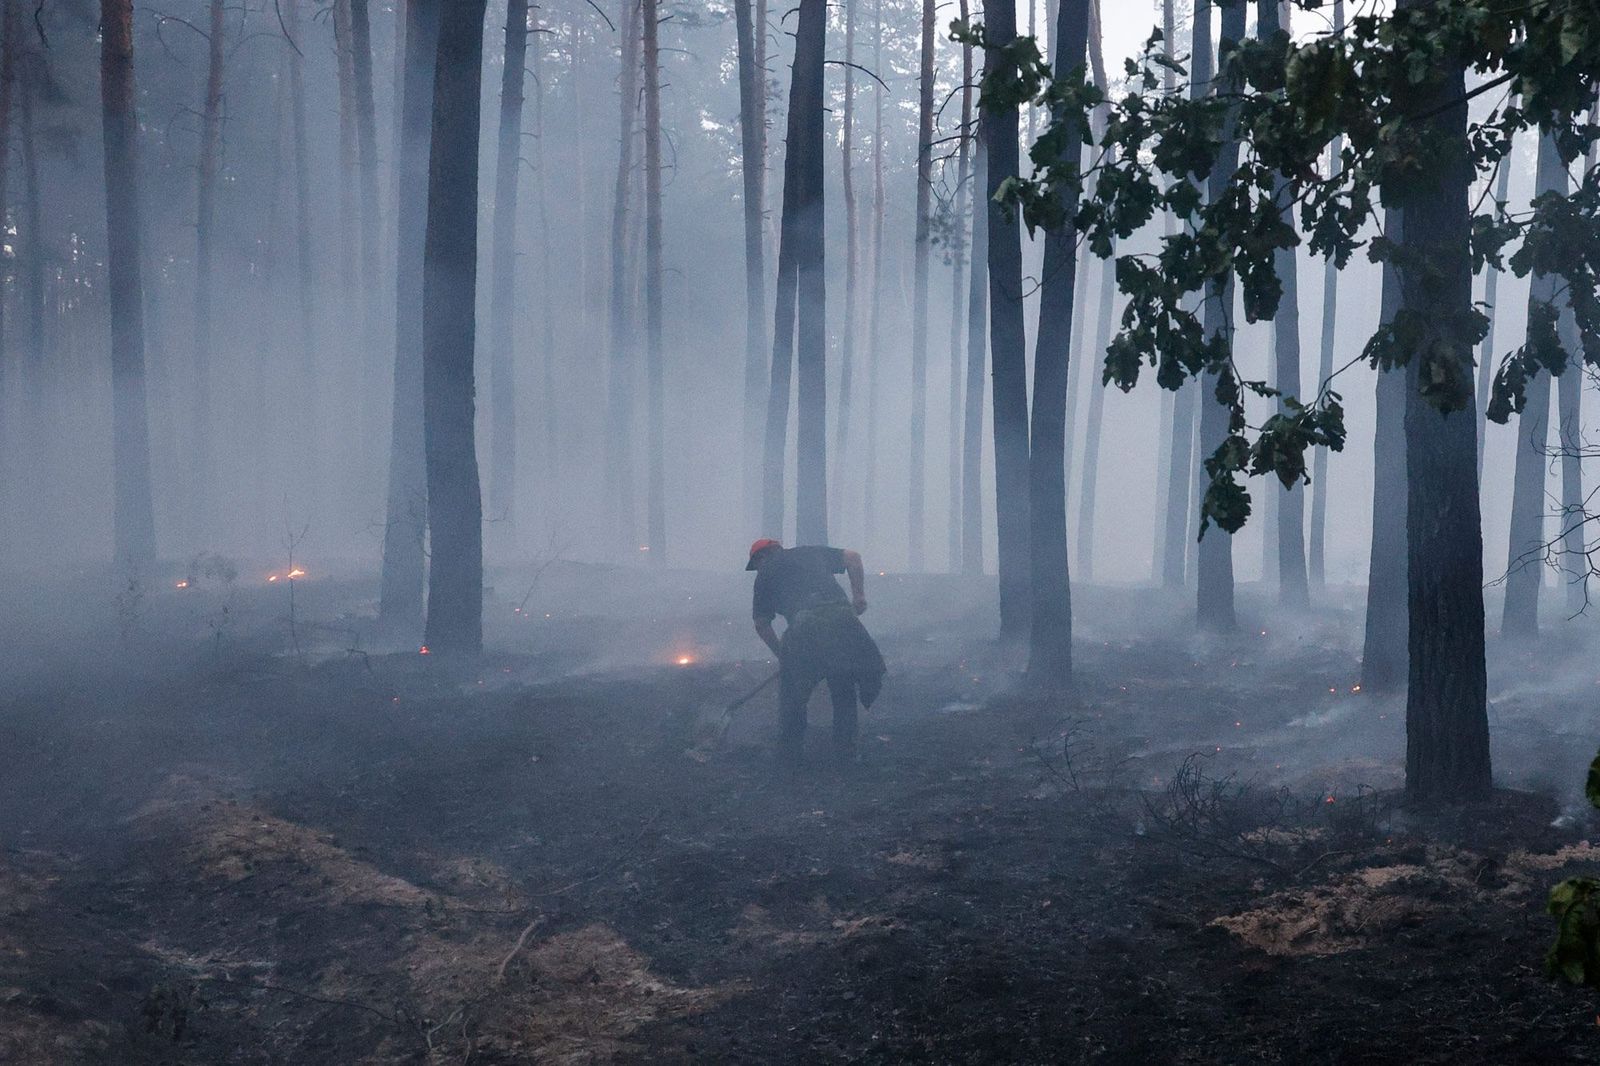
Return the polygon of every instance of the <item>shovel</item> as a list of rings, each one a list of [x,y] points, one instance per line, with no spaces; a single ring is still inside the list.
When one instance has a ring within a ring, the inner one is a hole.
[[[736,712],[773,684],[780,677],[781,671],[776,671],[754,688],[730,703],[705,737],[693,747],[685,751],[685,755],[695,761],[705,763],[721,744]]]

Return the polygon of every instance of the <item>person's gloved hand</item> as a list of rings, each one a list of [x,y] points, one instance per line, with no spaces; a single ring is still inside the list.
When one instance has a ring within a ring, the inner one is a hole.
[[[858,616],[864,614],[868,606],[866,598],[862,595],[853,596],[852,604],[854,611]]]

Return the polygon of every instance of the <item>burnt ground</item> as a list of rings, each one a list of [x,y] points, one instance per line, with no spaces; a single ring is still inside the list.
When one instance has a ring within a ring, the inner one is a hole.
[[[860,764],[832,768],[820,746],[802,773],[780,774],[767,757],[774,701],[763,693],[710,745],[722,707],[770,671],[746,625],[745,582],[732,576],[631,574],[563,566],[495,577],[488,656],[470,672],[373,637],[368,586],[305,579],[291,627],[284,587],[202,572],[135,585],[79,574],[18,597],[37,606],[0,624],[8,655],[0,714],[0,1061],[23,1063],[466,1063],[661,1061],[1533,1063],[1600,1061],[1600,1001],[1542,978],[1548,886],[1600,865],[1577,785],[1594,748],[1592,632],[1573,622],[1535,652],[1497,647],[1492,672],[1498,796],[1465,812],[1408,811],[1397,802],[1404,704],[1356,690],[1360,601],[1340,592],[1319,613],[1283,622],[1245,595],[1246,628],[1226,641],[1189,636],[1182,602],[1134,588],[1078,590],[1077,691],[1053,704],[1007,695],[1019,664],[992,641],[991,589],[945,579],[875,578],[870,616],[893,668],[882,702],[864,720]],[[812,704],[814,744],[826,737],[825,697]]]

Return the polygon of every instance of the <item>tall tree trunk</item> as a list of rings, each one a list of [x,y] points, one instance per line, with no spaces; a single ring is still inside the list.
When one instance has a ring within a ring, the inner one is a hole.
[[[474,436],[474,350],[478,217],[479,130],[485,0],[451,0],[439,25],[429,162],[423,293],[423,384],[430,550],[425,642],[432,651],[445,655],[476,656],[482,649],[482,508]]]
[[[1297,483],[1280,493],[1278,486],[1268,485],[1266,491],[1277,496],[1276,535],[1278,589],[1279,603],[1286,607],[1301,608],[1308,606],[1309,598],[1305,543],[1304,491],[1301,484]],[[1302,394],[1300,327],[1298,292],[1298,255],[1294,247],[1275,251],[1274,269],[1282,286],[1282,295],[1273,324],[1276,387],[1287,397],[1298,397]],[[1281,8],[1279,0],[1260,0],[1258,7],[1258,35],[1264,40],[1281,31],[1289,33],[1289,25],[1280,21]],[[1274,178],[1274,197],[1283,206],[1285,220],[1292,227],[1294,223],[1292,208],[1288,205],[1287,180],[1280,174]],[[1288,412],[1287,406],[1280,403],[1280,411]]]
[[[1582,612],[1588,601],[1588,560],[1584,550],[1585,508],[1582,469],[1582,391],[1586,375],[1576,365],[1559,379],[1559,431],[1561,439],[1562,499],[1561,513],[1562,544],[1561,553],[1566,584],[1565,604],[1570,615]],[[1571,354],[1582,350],[1569,300],[1563,302],[1561,323],[1563,346]],[[1591,143],[1584,165],[1584,174],[1592,173],[1600,159],[1600,143]],[[1600,120],[1600,98],[1590,110],[1590,122]]]
[[[1309,540],[1309,579],[1312,586],[1320,591],[1326,584],[1327,485],[1328,448],[1318,446],[1313,453],[1311,518]],[[1332,378],[1338,307],[1338,269],[1330,257],[1324,267],[1322,316],[1318,376],[1315,389],[1319,390]],[[1337,176],[1341,166],[1343,138],[1335,137],[1330,147],[1329,177]],[[1336,33],[1342,29],[1343,3],[1339,0],[1335,8]]]
[[[1205,400],[1203,381],[1193,380],[1185,382],[1175,394],[1167,495],[1165,546],[1166,552],[1162,570],[1164,587],[1182,588],[1198,569],[1195,533],[1201,500],[1198,492],[1202,489],[1200,456],[1197,448],[1200,407]],[[1192,20],[1190,82],[1189,91],[1191,99],[1199,99],[1210,92],[1215,69],[1211,31],[1213,23],[1211,0],[1195,0]],[[1196,181],[1197,190],[1203,197],[1208,191],[1202,182]]]
[[[1361,683],[1371,693],[1397,690],[1405,681],[1407,669],[1408,608],[1407,603],[1407,503],[1405,411],[1408,375],[1398,368],[1379,373],[1375,394],[1372,517]],[[1400,275],[1391,262],[1383,263],[1380,323],[1388,325],[1400,309],[1402,297]],[[1392,205],[1386,210],[1384,233],[1392,242],[1403,240],[1404,226],[1402,212]]]
[[[842,508],[846,450],[848,446],[857,330],[858,216],[854,182],[854,82],[855,28],[857,0],[845,0],[845,43],[844,90],[841,127],[841,172],[846,238],[845,303],[841,337],[839,379],[839,406],[836,418],[832,504],[836,520]]]
[[[489,496],[491,513],[506,523],[514,544],[517,525],[516,428],[517,407],[514,338],[518,202],[522,139],[521,134],[528,35],[528,0],[507,0],[495,181],[494,226],[491,238],[490,375],[491,410]]]
[[[967,202],[972,215],[971,263],[966,298],[966,374],[962,438],[961,509],[962,573],[973,576],[983,573],[982,438],[987,359],[987,204],[979,204],[977,190],[987,188],[986,148],[981,136],[981,126],[972,126],[973,78],[971,45],[963,46],[963,126],[971,131],[969,141],[973,148],[974,166],[968,183]],[[968,0],[960,0],[963,21],[968,17]]]
[[[1235,626],[1232,536],[1214,525],[1199,545],[1197,585],[1197,616],[1202,629],[1230,630]],[[1228,434],[1229,409],[1214,396],[1217,374],[1202,378],[1203,391],[1200,406],[1200,458],[1213,454]],[[1203,329],[1209,338],[1223,337],[1231,347],[1233,331],[1234,282],[1231,274],[1222,281],[1208,286],[1203,311]],[[1210,200],[1214,202],[1224,195],[1239,164],[1239,144],[1234,135],[1236,112],[1231,106],[1224,124],[1224,144],[1209,179]],[[1245,37],[1246,0],[1223,0],[1217,67],[1223,70],[1227,54]],[[1227,79],[1218,88],[1223,93],[1237,91],[1237,77]]]
[[[1409,659],[1407,707],[1406,792],[1414,800],[1465,800],[1487,796],[1491,786],[1486,697],[1481,524],[1476,474],[1474,397],[1471,390],[1472,343],[1451,327],[1469,316],[1471,304],[1469,163],[1463,60],[1450,56],[1402,102],[1408,113],[1428,116],[1434,131],[1431,180],[1408,181],[1398,201],[1405,214],[1401,274],[1403,306],[1426,331],[1408,362],[1406,402]],[[1466,383],[1461,410],[1445,415],[1425,400],[1419,387],[1422,352],[1448,350]],[[1427,265],[1407,270],[1404,263]]]
[[[352,299],[360,294],[359,284],[352,290],[352,281],[358,282],[359,221],[356,189],[359,154],[357,145],[356,98],[350,0],[332,0],[331,11],[335,37],[337,79],[339,103],[339,192],[338,224],[339,228],[339,276],[345,315],[359,319],[360,308],[352,306]]]
[[[368,0],[348,0],[350,7],[351,70],[357,146],[357,173],[360,203],[359,219],[362,264],[361,268],[363,353],[362,365],[371,368],[372,376],[377,377],[382,365],[377,344],[377,293],[381,251],[380,247],[381,207],[378,167],[369,6]],[[375,410],[368,423],[375,428],[381,423],[381,415]],[[379,395],[381,390],[365,389],[366,395]]]
[[[1046,232],[1039,323],[1035,350],[1033,402],[1028,467],[1030,569],[1032,590],[1028,675],[1030,684],[1048,692],[1058,690],[1070,681],[1072,669],[1072,617],[1067,542],[1064,447],[1076,264],[1076,229],[1068,222]],[[1082,77],[1092,0],[1064,0],[1052,37],[1059,39],[1055,67],[1056,78]],[[1077,212],[1077,190],[1062,196],[1063,217],[1070,220]],[[1068,150],[1079,155],[1079,146],[1073,143]]]
[[[191,415],[194,428],[193,447],[190,457],[191,484],[187,497],[191,527],[202,544],[217,532],[217,516],[214,512],[212,444],[211,370],[214,359],[214,338],[211,318],[216,181],[221,140],[224,69],[224,9],[222,0],[210,0],[208,30],[208,69],[203,91],[201,136],[197,166],[196,275],[194,293],[194,409]]]
[[[23,168],[23,195],[22,230],[17,251],[23,301],[28,320],[27,365],[35,412],[42,410],[42,370],[45,353],[45,277],[43,228],[38,156],[36,149],[33,105],[37,75],[31,54],[23,58],[31,61],[20,67],[20,146]]]
[[[1105,393],[1100,369],[1109,343],[1115,286],[1115,253],[1100,263],[1098,315],[1094,348],[1082,352],[1082,374],[1087,403],[1077,543],[1080,577],[1086,583],[1093,580],[1093,543],[1099,448]],[[1103,34],[1099,0],[1090,0],[1087,48],[1095,85],[1109,97],[1106,73],[1103,61]],[[1086,306],[1080,309],[1078,318],[1081,323],[1088,319]],[[1098,125],[1103,132],[1107,118],[1103,113]]]
[[[931,210],[935,26],[936,0],[923,0],[922,8],[918,127],[918,140],[911,353],[910,469],[909,473],[908,534],[909,567],[913,571],[924,570],[926,468],[929,269],[931,238]]]
[[[1492,266],[1486,267],[1484,302],[1487,306],[1488,328],[1479,348],[1478,411],[1478,474],[1481,481],[1486,440],[1486,414],[1490,396],[1490,389],[1496,368],[1495,333],[1499,317],[1497,313],[1497,291],[1500,272]],[[1498,165],[1494,195],[1497,202],[1504,204],[1509,199],[1509,181],[1513,156],[1509,155]]]
[[[131,0],[101,0],[101,84],[107,223],[107,259],[113,403],[114,547],[117,564],[134,567],[154,559],[156,552],[150,481],[148,416],[145,391],[145,366],[138,189],[132,11]]]
[[[884,264],[883,243],[886,202],[883,109],[885,89],[880,82],[874,89],[873,178],[874,185],[872,231],[872,277],[868,329],[868,406],[865,430],[866,448],[863,505],[863,539],[868,544],[874,543],[877,501],[879,384],[881,367]],[[883,33],[882,0],[874,0],[874,70],[883,70]]]
[[[645,272],[647,412],[647,540],[652,564],[663,567],[666,560],[666,535],[664,469],[664,445],[663,259],[659,45],[659,0],[643,0],[643,33],[645,134],[646,268]]]
[[[801,0],[790,108],[800,112],[799,138],[790,142],[788,152],[797,157],[796,177],[801,181],[795,200],[797,312],[796,374],[798,393],[797,420],[797,543],[822,544],[827,542],[826,446],[826,300],[823,162],[824,154],[824,84],[826,0]],[[789,207],[790,187],[785,181],[785,210]]]
[[[621,547],[637,544],[633,428],[634,415],[635,335],[632,297],[630,293],[627,250],[629,190],[633,171],[634,132],[638,93],[640,10],[641,0],[623,0],[619,114],[619,160],[613,201],[611,247],[610,346],[606,448],[606,495],[611,527]]]
[[[423,361],[423,251],[428,220],[429,169],[435,62],[440,30],[440,0],[407,0],[407,24],[400,152],[400,208],[397,213],[396,314],[394,387],[379,618],[388,625],[412,634],[421,628],[426,564],[424,551],[428,513],[428,489],[424,442]]]
[[[1173,505],[1173,487],[1171,469],[1174,447],[1174,429],[1178,408],[1177,395],[1163,394],[1158,446],[1151,579],[1153,584],[1164,584],[1168,550],[1167,539],[1168,515]],[[1168,60],[1175,62],[1176,31],[1174,0],[1162,0],[1163,53]],[[1164,94],[1171,96],[1177,94],[1176,71],[1169,66],[1163,70],[1162,85]],[[1170,238],[1175,234],[1176,218],[1172,211],[1163,209],[1164,236]]]
[[[554,282],[551,253],[553,241],[550,224],[545,133],[545,86],[542,70],[544,50],[539,34],[556,32],[542,27],[535,16],[529,68],[534,88],[533,143],[531,147],[535,202],[540,231],[538,300],[542,346],[541,357],[542,383],[541,410],[544,435],[542,461],[539,465],[547,501],[557,501],[560,488],[564,483],[559,445],[560,438],[555,367],[559,351],[555,335]],[[575,211],[574,215],[581,222],[583,216]]]
[[[746,332],[745,337],[742,471],[743,475],[743,515],[751,524],[758,518],[761,486],[760,447],[763,436],[763,387],[766,370],[764,217],[765,205],[765,119],[762,88],[765,75],[758,65],[751,0],[734,0],[738,52],[743,199]]]
[[[297,396],[297,434],[296,463],[304,475],[308,511],[315,513],[321,498],[318,490],[322,451],[317,442],[320,429],[319,381],[323,376],[318,366],[317,300],[319,272],[312,241],[312,201],[304,75],[304,51],[300,44],[300,0],[289,0],[285,6],[288,32],[296,47],[289,49],[287,57],[290,91],[291,133],[293,143],[296,210],[297,309],[299,318],[301,386]],[[417,580],[420,598],[420,572]]]
[[[1015,640],[1030,630],[1031,582],[1029,575],[1029,437],[1020,219],[994,199],[1004,181],[1019,174],[1018,111],[1015,105],[985,106],[979,125],[987,154],[988,254],[997,526],[1001,634]],[[1003,50],[1016,38],[1015,0],[987,0],[986,27],[990,47],[985,50],[985,77],[1014,74]]]
[[[948,460],[948,566],[951,573],[962,573],[963,505],[962,493],[963,459],[962,423],[963,419],[962,382],[965,363],[963,341],[967,318],[966,293],[967,218],[974,200],[971,190],[972,101],[973,75],[971,45],[962,45],[961,123],[958,135],[957,182],[952,197],[952,265],[949,381]],[[960,0],[961,20],[967,19],[967,0]]]
[[[1540,373],[1526,385],[1526,404],[1517,421],[1517,442],[1501,634],[1510,638],[1530,639],[1538,636],[1538,603],[1544,559],[1547,472],[1551,377]],[[1552,134],[1545,133],[1540,136],[1535,196],[1550,194],[1565,196],[1569,187],[1567,171],[1557,151]],[[1540,306],[1557,304],[1559,277],[1535,273],[1531,279],[1527,313],[1530,323]]]

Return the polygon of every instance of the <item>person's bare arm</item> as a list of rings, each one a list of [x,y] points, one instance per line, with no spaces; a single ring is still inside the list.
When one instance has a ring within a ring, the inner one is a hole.
[[[774,656],[781,657],[781,644],[773,626],[773,618],[763,618],[754,619],[754,628],[758,635],[769,648]]]
[[[860,553],[845,548],[841,553],[851,588],[851,602],[858,615],[864,613],[867,608],[867,602],[864,591],[864,566]]]

